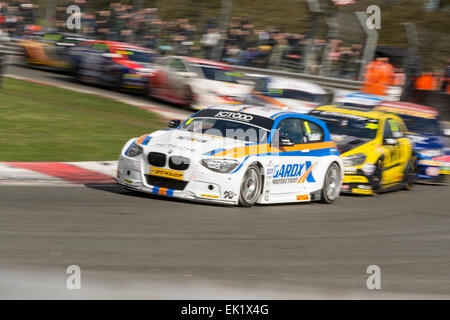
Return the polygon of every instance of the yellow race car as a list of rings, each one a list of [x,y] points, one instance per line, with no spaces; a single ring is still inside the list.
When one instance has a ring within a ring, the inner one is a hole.
[[[376,193],[403,188],[409,189],[414,181],[415,171],[415,160],[412,155],[412,143],[405,135],[407,129],[401,118],[395,114],[372,110],[368,108],[364,108],[348,106],[336,106],[331,105],[319,107],[311,111],[310,115],[325,121],[343,159],[345,176],[341,191],[345,193],[372,195]]]

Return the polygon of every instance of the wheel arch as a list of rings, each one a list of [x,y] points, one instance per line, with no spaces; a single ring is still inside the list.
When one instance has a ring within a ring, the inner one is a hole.
[[[247,167],[247,168],[251,166],[251,165],[255,165],[259,168],[261,175],[262,180],[260,193],[262,194],[264,190],[265,180],[265,169],[262,163],[258,160],[254,159],[253,161],[249,162],[249,164]]]

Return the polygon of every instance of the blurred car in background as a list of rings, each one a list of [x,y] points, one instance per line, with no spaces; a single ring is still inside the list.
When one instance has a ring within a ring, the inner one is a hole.
[[[320,106],[309,113],[309,114],[326,122],[332,138],[336,143],[344,162],[345,177],[343,183],[342,192],[346,193],[363,194],[371,195],[375,193],[403,188],[409,189],[414,181],[415,171],[415,160],[413,156],[412,143],[406,136],[407,129],[402,119],[397,115],[380,111],[374,111],[370,109],[347,106],[332,106]]]
[[[329,90],[322,87],[312,82],[301,80],[272,76],[268,76],[249,74],[247,76],[255,82],[254,91],[245,98],[245,103],[279,107],[283,109],[303,113],[307,113],[318,106],[332,103],[333,97],[333,93]]]
[[[149,86],[149,96],[180,105],[189,106],[198,110],[210,105],[221,104],[236,104],[241,103],[246,95],[252,91],[253,83],[245,80],[242,74],[237,72],[229,65],[209,60],[188,57],[176,56],[163,57],[159,62],[160,66],[158,72],[152,75]]]
[[[384,101],[387,100],[386,97],[377,95],[360,92],[354,92],[350,93],[345,93],[337,94],[334,99],[334,103],[341,105],[361,107],[373,107],[378,105]]]
[[[445,142],[445,138],[439,122],[439,113],[435,108],[411,103],[401,102],[385,102],[373,109],[378,110],[395,113],[401,117],[405,123],[408,129],[408,136],[414,144],[414,152],[417,158],[417,170],[416,177],[420,182],[439,183],[445,182],[447,174],[450,174],[450,154],[446,154],[445,150],[446,146]]]
[[[157,71],[157,66],[154,64],[156,56],[152,51],[146,48],[125,43],[109,41],[87,41],[80,44],[71,50],[71,56],[73,63],[73,74],[77,81],[85,83],[91,83],[109,86],[120,90],[124,89],[146,93],[149,81],[149,77]]]
[[[50,33],[34,32],[26,37],[17,40],[17,43],[22,49],[25,64],[29,66],[42,66],[47,67],[61,71],[69,71],[73,69],[72,61],[69,54],[71,49],[79,43],[88,41],[89,39],[84,36],[73,33],[49,32]]]

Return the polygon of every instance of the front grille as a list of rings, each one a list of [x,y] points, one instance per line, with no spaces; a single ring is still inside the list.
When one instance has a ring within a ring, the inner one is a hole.
[[[184,190],[184,189],[188,183],[188,181],[185,181],[173,179],[162,177],[150,175],[146,175],[146,180],[148,184],[153,186],[171,189],[178,190]]]
[[[166,155],[162,153],[156,152],[150,152],[148,155],[148,161],[150,165],[161,167],[164,167],[166,163]]]
[[[177,156],[171,156],[169,159],[169,166],[171,169],[180,170],[185,170],[188,168],[190,163],[190,159],[185,157]]]

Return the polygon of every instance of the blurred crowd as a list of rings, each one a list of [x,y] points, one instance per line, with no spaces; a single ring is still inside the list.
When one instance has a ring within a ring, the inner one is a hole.
[[[81,8],[81,32],[92,38],[98,39],[136,43],[152,49],[162,54],[187,55],[202,58],[219,60],[238,65],[262,68],[267,68],[352,79],[357,79],[362,61],[362,45],[345,43],[341,40],[335,39],[328,41],[321,39],[308,39],[305,35],[281,32],[277,27],[256,28],[249,19],[238,17],[231,17],[226,33],[220,34],[217,18],[210,18],[201,26],[194,25],[187,19],[179,19],[172,21],[160,20],[157,8],[145,8],[133,11],[133,6],[114,2],[102,10],[92,11],[87,0],[75,0],[73,1],[58,1],[53,17],[46,17],[49,26],[63,32],[71,32],[66,25],[67,15],[66,10],[68,5],[75,4]],[[32,4],[25,0],[19,0],[0,4],[0,26],[11,35],[22,35],[28,26],[38,23],[40,10],[38,4]]]
[[[144,8],[136,10],[131,5],[114,2],[99,10],[92,9],[87,0],[55,0],[57,7],[52,11],[46,10],[44,15],[37,4],[33,4],[26,0],[17,0],[7,3],[0,3],[0,29],[12,36],[20,36],[31,30],[40,23],[47,31],[51,28],[63,32],[80,32],[91,38],[104,40],[119,41],[139,44],[154,50],[163,55],[184,55],[217,60],[243,66],[274,69],[347,79],[358,80],[362,67],[364,46],[360,43],[351,43],[338,39],[312,39],[303,34],[282,32],[275,26],[256,28],[249,19],[240,17],[230,17],[226,32],[220,33],[218,18],[209,18],[201,25],[195,25],[187,19],[164,20],[159,17],[157,8]],[[81,30],[71,30],[67,28],[67,7],[74,4],[81,8]]]

